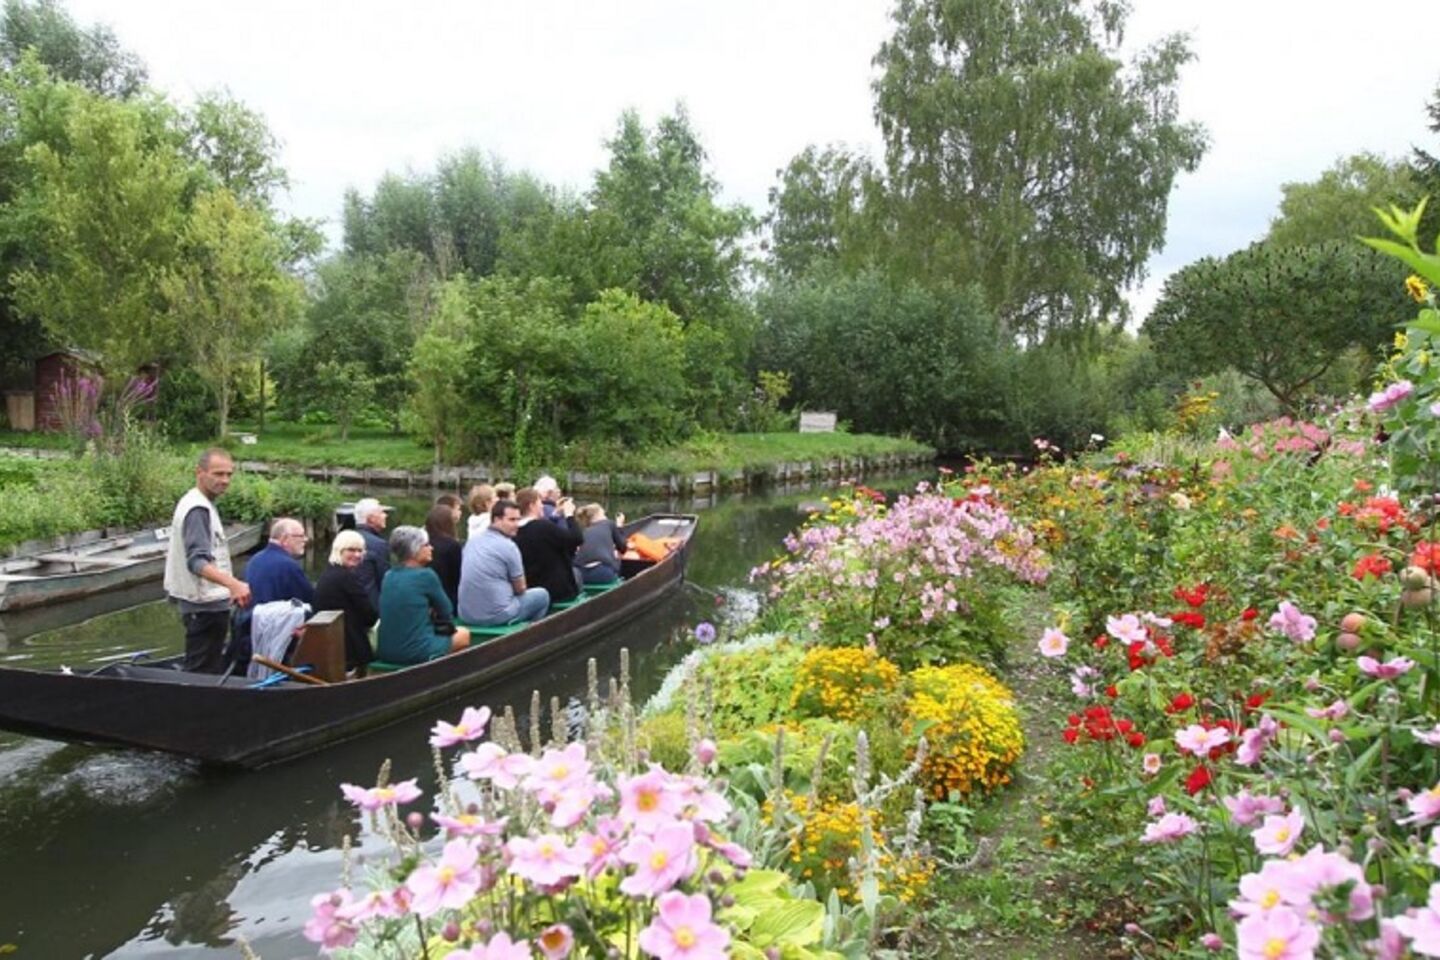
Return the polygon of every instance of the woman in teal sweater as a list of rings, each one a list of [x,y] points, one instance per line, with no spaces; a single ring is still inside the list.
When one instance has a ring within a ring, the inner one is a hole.
[[[388,570],[381,587],[377,655],[378,660],[399,664],[418,664],[464,649],[470,644],[470,632],[458,627],[450,637],[437,633],[436,622],[453,623],[454,610],[435,572],[427,567],[433,553],[425,530],[410,525],[396,528],[390,539],[390,547],[400,564]]]

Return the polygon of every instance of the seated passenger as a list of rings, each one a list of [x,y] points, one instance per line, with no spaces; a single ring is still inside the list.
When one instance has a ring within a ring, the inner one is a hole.
[[[252,604],[235,612],[232,622],[232,639],[226,651],[227,669],[237,670],[248,665],[252,653],[252,621],[254,609],[263,604],[279,601],[297,601],[303,604],[313,604],[315,592],[301,564],[308,538],[299,520],[280,516],[271,525],[268,544],[248,561],[244,575],[251,589]]]
[[[540,495],[543,518],[564,527],[566,517],[559,511],[559,505],[562,499],[562,493],[557,481],[549,474],[540,476],[535,482],[532,488]],[[522,503],[522,523],[524,516],[524,507]]]
[[[490,526],[481,535],[466,542],[463,549],[459,601],[460,619],[468,623],[489,626],[532,621],[542,617],[549,611],[550,597],[546,589],[528,587],[520,552],[514,540],[520,519],[520,511],[514,501],[497,500],[492,509]]]
[[[381,586],[389,567],[390,548],[387,539],[382,535],[388,520],[387,513],[379,501],[373,498],[364,498],[354,503],[353,512],[356,528],[365,540],[367,551],[356,573],[361,583],[368,591],[373,605],[378,609]]]
[[[590,503],[577,510],[577,517],[583,529],[584,542],[576,554],[575,563],[584,584],[608,584],[619,580],[621,568],[621,556],[626,550],[626,538],[619,528],[624,522],[624,514],[618,514],[615,520],[608,519],[603,508],[597,503]]]
[[[444,505],[438,504],[430,509],[424,526],[433,552],[430,568],[438,575],[443,588],[453,607],[458,605],[458,593],[462,561],[462,547],[456,536],[456,522],[455,511]]]
[[[344,530],[336,536],[329,555],[329,563],[316,584],[314,606],[317,611],[336,610],[343,612],[346,669],[361,671],[375,658],[368,634],[379,616],[370,599],[369,594],[355,574],[366,553],[366,544],[361,534],[353,530]]]
[[[377,657],[381,660],[398,664],[418,664],[464,649],[470,644],[469,630],[453,626],[454,610],[445,594],[438,577],[428,566],[432,553],[425,530],[411,526],[400,526],[390,536],[391,549],[400,565],[391,568],[384,578],[381,589]],[[442,632],[447,624],[455,631],[447,636]]]
[[[574,599],[581,591],[574,567],[576,552],[583,542],[583,533],[574,519],[574,503],[568,498],[562,498],[557,505],[557,524],[544,520],[541,495],[533,488],[527,488],[516,494],[522,520],[514,539],[523,560],[526,582],[547,589],[552,604]]]
[[[473,486],[468,498],[469,516],[467,520],[467,540],[477,537],[490,525],[490,512],[498,498],[495,487],[485,484]]]

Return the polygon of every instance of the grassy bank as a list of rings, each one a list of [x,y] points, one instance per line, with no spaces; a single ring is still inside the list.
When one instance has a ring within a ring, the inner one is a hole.
[[[118,457],[81,456],[71,459],[39,460],[0,454],[0,496],[6,509],[0,511],[0,549],[22,542],[101,528],[132,528],[168,522],[176,500],[194,483],[193,459],[142,441]],[[331,486],[291,476],[269,477],[248,476],[241,474],[218,504],[221,514],[229,520],[265,520],[281,514],[317,519],[327,518],[339,496]]]
[[[598,473],[679,474],[709,470],[728,471],[765,468],[779,463],[904,454],[934,455],[928,446],[906,439],[862,434],[805,434],[787,432],[747,434],[705,434],[676,445],[639,450],[597,449],[574,445],[543,467],[555,471],[577,470]],[[233,445],[238,457],[300,467],[345,467],[422,471],[432,467],[432,452],[407,436],[376,429],[352,428],[348,441],[341,441],[336,428],[271,422],[253,445]]]

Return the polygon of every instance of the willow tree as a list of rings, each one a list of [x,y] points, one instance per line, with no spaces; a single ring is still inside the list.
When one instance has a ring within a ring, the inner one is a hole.
[[[1176,91],[1180,69],[1193,57],[1185,36],[1167,36],[1125,64],[1118,52],[1128,8],[1110,0],[899,0],[893,14],[895,30],[876,55],[875,113],[883,135],[897,267],[912,278],[979,283],[990,305],[1013,332],[1030,333],[1123,313],[1122,290],[1142,279],[1147,258],[1163,246],[1168,198],[1178,173],[1195,169],[1206,145],[1202,128],[1179,120]]]

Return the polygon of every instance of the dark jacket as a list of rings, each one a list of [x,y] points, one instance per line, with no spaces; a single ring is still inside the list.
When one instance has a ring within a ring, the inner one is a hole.
[[[433,554],[430,567],[438,576],[442,586],[453,607],[458,608],[458,592],[460,580],[463,550],[460,542],[454,538],[436,534],[430,541],[433,548]]]
[[[574,518],[562,518],[563,525],[537,518],[520,527],[515,537],[523,562],[527,587],[542,587],[549,591],[551,604],[576,598],[579,593],[574,567],[575,554],[583,542],[583,533]]]
[[[368,632],[378,619],[378,612],[372,603],[368,592],[361,584],[355,572],[339,564],[329,564],[322,573],[316,585],[314,606],[317,612],[323,610],[341,610],[344,614],[345,647],[347,670],[371,662],[374,658]]]
[[[382,537],[365,525],[358,528],[366,543],[366,554],[356,571],[360,583],[367,590],[373,607],[378,611],[381,586],[385,575],[389,569],[389,549],[388,540]]]

